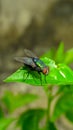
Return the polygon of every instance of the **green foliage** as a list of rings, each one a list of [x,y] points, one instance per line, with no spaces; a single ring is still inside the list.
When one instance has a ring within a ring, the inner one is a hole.
[[[64,44],[65,43],[61,42],[58,48],[58,49],[55,54],[55,61],[58,63],[63,63],[64,59]]]
[[[17,108],[22,107],[20,106],[26,105],[31,102],[37,99],[39,97],[37,95],[31,94],[17,94],[15,95],[11,92],[6,92],[3,97],[2,100],[7,108],[8,110],[8,112],[12,112]]]
[[[59,118],[59,116],[63,114],[69,110],[73,107],[73,94],[72,93],[70,94],[67,93],[67,94],[62,95],[58,100],[55,106],[53,115],[51,119],[53,122],[57,119]]]
[[[29,110],[26,112],[22,113],[22,114],[19,119],[18,124],[19,125],[21,125],[22,130],[39,130],[40,129],[40,125],[39,127],[40,123],[39,125],[41,119],[42,119],[46,112],[45,110],[41,109],[31,109],[33,110]]]
[[[0,130],[6,130],[7,128],[14,120],[13,118],[3,118],[1,119],[0,120]]]
[[[73,48],[69,50],[68,50],[65,55],[64,63],[68,64],[73,63]]]
[[[56,63],[62,63],[69,64],[73,63],[73,48],[65,52],[64,49],[64,43],[62,42],[61,41],[57,50],[55,48],[51,48],[47,53],[43,54],[42,58],[43,57],[47,57],[52,59],[55,60]]]
[[[50,50],[41,56],[41,58],[47,57],[54,60],[55,48],[51,48]]]
[[[48,130],[57,130],[57,129],[54,123],[50,122],[49,121]]]
[[[32,109],[24,112],[21,114],[17,120],[17,128],[18,126],[22,129],[20,130],[58,130],[55,125],[55,121],[63,114],[72,122],[73,122],[73,70],[67,65],[71,65],[69,64],[73,63],[73,48],[69,50],[66,53],[64,50],[64,46],[63,42],[61,42],[57,50],[54,48],[52,48],[40,58],[49,68],[49,72],[48,75],[45,76],[45,75],[41,73],[41,75],[36,72],[37,71],[32,71],[25,66],[24,66],[20,68],[10,76],[3,81],[8,82],[21,82],[35,86],[44,86],[41,88],[46,88],[47,85],[47,89],[45,89],[48,101],[48,104],[46,110],[41,108]],[[31,102],[37,99],[37,96],[32,94],[24,94],[26,95],[21,94],[15,95],[9,92],[6,92],[4,96],[3,96],[1,100],[5,105],[9,113],[13,112],[14,110]],[[50,116],[51,106],[51,104],[54,98],[56,98],[57,96],[57,99],[54,106],[52,116]],[[5,118],[1,107],[0,112],[0,116],[2,121],[5,123],[3,120],[5,120]],[[1,130],[3,130],[13,121],[10,121],[10,116],[9,119],[7,123],[7,126],[6,124],[1,127]],[[57,90],[54,95],[53,95],[52,91],[55,86],[56,84]],[[46,123],[43,125],[41,121],[41,120],[46,117]],[[42,124],[41,126],[39,125]],[[1,124],[1,121],[0,122]]]
[[[0,107],[0,118],[3,118],[4,117],[4,113],[3,112],[2,107]]]
[[[73,95],[73,85],[61,85],[59,88],[58,93],[61,94],[59,93],[68,94],[66,93],[71,94],[72,93]]]
[[[68,120],[73,123],[73,108],[72,108],[65,113],[67,114],[65,114]]]

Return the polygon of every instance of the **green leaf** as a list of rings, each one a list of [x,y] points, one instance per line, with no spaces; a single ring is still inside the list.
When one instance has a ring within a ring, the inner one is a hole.
[[[0,119],[4,117],[4,114],[2,108],[0,106]]]
[[[3,118],[1,119],[0,120],[0,130],[6,130],[6,128],[15,120],[12,118]]]
[[[45,130],[45,128],[41,128],[38,130]]]
[[[5,82],[22,82],[32,85],[39,86],[43,85],[43,86],[51,84],[73,84],[73,72],[68,66],[64,64],[60,64],[56,65],[54,61],[45,57],[46,58],[41,58],[42,61],[48,66],[49,66],[49,71],[48,75],[45,75],[41,73],[41,76],[38,72],[29,70],[28,68],[24,66],[25,67],[22,67],[6,79],[5,78]]]
[[[54,123],[52,122],[48,122],[47,127],[46,129],[46,125],[44,128],[38,130],[57,130],[57,129]]]
[[[15,109],[25,105],[37,99],[38,97],[38,96],[31,94],[17,94],[15,95],[11,92],[6,92],[3,97],[2,100],[6,106],[8,108],[9,112],[13,112]]]
[[[63,85],[59,86],[59,88],[58,92],[59,94],[62,93],[66,94],[66,93],[70,94],[68,93],[73,93],[73,85]]]
[[[46,128],[46,125],[44,128],[38,129],[41,130],[58,130],[55,125],[54,123],[50,122],[49,121],[48,128]]]
[[[22,114],[19,119],[18,124],[19,125],[21,126],[22,130],[39,130],[39,125],[40,121],[46,113],[47,112],[43,109],[31,109],[33,110],[29,110]]]
[[[65,115],[68,120],[73,123],[73,108],[72,108],[68,111],[67,111]]]
[[[48,126],[48,130],[57,130],[57,129],[54,123],[50,122]]]
[[[64,114],[65,113],[73,107],[73,93],[68,93],[70,94],[67,93],[65,94],[64,94],[60,97],[55,106],[54,111],[52,116],[51,121],[53,121],[53,122],[60,117],[60,115]]]
[[[61,42],[60,43],[55,55],[55,59],[56,63],[63,63],[64,59],[64,44],[65,43]]]
[[[65,55],[64,63],[67,64],[73,63],[73,47],[72,49],[68,50]]]
[[[48,57],[46,58],[54,59],[55,54],[55,50],[56,49],[52,48],[50,50],[41,56],[41,58]]]

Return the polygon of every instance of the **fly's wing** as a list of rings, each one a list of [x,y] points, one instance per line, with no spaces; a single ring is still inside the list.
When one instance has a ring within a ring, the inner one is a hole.
[[[34,53],[27,49],[24,49],[24,52],[27,57],[33,57],[38,58]]]
[[[26,57],[15,57],[15,60],[19,62],[24,63],[26,65],[33,67],[33,68],[37,66],[36,65],[33,61],[32,58]]]

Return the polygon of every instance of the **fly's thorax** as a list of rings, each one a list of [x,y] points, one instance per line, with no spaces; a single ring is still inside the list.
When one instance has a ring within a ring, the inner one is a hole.
[[[32,58],[35,63],[37,63],[39,60],[39,58],[33,58],[35,57]]]
[[[46,66],[44,62],[41,60],[37,58],[33,58],[34,63],[36,64],[37,68],[39,68],[39,69],[43,74],[47,75],[49,70],[48,66]]]
[[[46,66],[44,62],[38,58],[33,58],[34,63],[39,67],[42,69],[43,68]]]

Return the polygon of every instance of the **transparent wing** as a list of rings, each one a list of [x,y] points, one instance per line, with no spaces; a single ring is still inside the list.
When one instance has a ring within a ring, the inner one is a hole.
[[[27,57],[33,57],[37,58],[37,57],[34,53],[27,49],[24,49],[24,52]]]
[[[33,61],[32,58],[26,57],[15,57],[14,59],[19,62],[24,63],[26,65],[33,66],[31,67],[36,67],[36,65]]]

